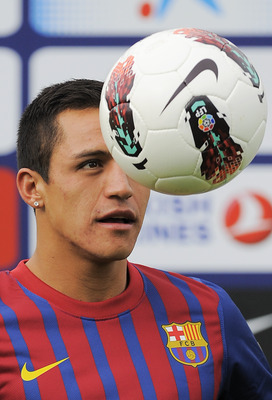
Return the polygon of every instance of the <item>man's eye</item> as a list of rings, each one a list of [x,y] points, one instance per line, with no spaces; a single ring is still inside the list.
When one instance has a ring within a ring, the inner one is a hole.
[[[85,162],[82,166],[82,168],[87,169],[94,169],[102,166],[101,162],[98,160],[91,160],[87,162]]]
[[[95,160],[91,160],[93,161],[88,162],[86,166],[90,168],[96,168],[98,166],[98,162]]]

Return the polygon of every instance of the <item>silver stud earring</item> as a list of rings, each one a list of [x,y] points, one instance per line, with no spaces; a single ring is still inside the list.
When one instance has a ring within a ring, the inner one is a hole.
[[[35,207],[39,207],[39,202],[38,201],[34,201],[34,205]]]

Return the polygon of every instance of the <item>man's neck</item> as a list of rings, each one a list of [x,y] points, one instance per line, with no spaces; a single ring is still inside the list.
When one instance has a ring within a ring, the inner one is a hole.
[[[99,302],[116,296],[125,290],[127,283],[127,260],[122,260],[100,263],[96,263],[89,260],[83,259],[72,258],[59,260],[54,257],[43,257],[37,250],[26,264],[30,271],[47,284],[56,290],[70,297],[81,301],[90,302]]]

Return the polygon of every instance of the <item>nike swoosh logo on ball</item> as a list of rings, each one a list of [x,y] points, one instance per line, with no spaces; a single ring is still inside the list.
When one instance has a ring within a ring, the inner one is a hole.
[[[212,71],[215,75],[217,80],[218,78],[218,69],[217,65],[213,60],[209,59],[203,59],[197,64],[195,66],[179,86],[173,94],[167,103],[162,111],[163,112],[168,106],[183,89],[198,76],[203,72],[207,70],[208,70]]]

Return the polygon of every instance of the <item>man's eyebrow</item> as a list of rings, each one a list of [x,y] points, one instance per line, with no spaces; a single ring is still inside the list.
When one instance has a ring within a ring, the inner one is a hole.
[[[97,150],[93,151],[85,151],[78,153],[72,155],[72,158],[77,159],[87,158],[92,157],[102,156],[105,157],[109,156],[109,153],[106,151],[100,150]]]

